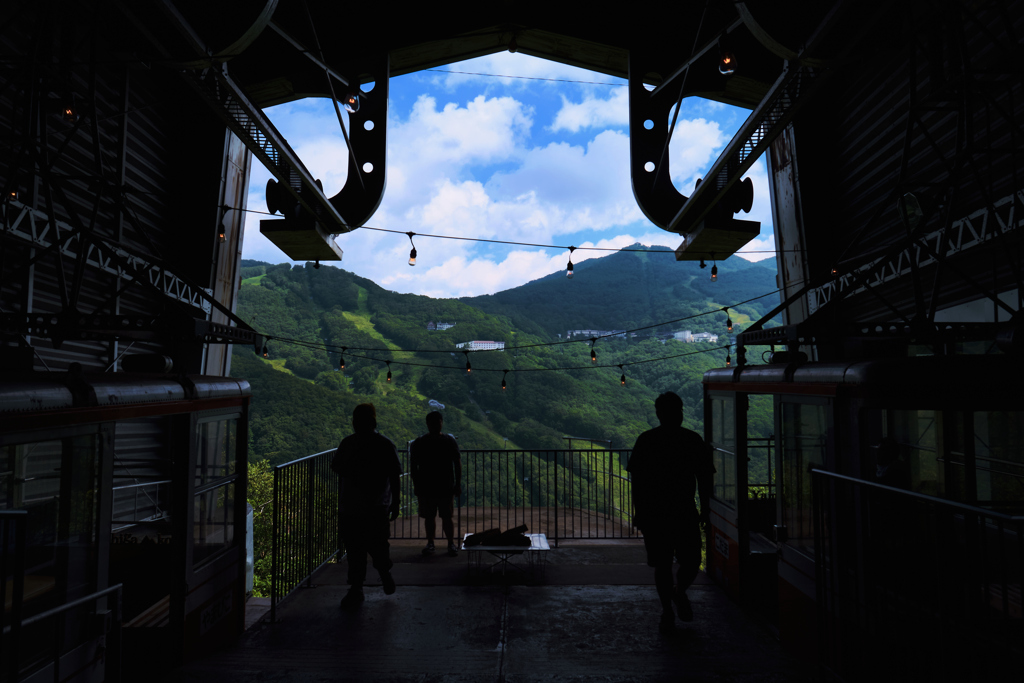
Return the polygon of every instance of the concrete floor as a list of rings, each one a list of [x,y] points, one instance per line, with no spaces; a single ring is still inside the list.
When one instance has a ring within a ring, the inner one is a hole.
[[[665,636],[658,632],[659,603],[652,583],[653,571],[645,566],[641,543],[607,545],[575,544],[550,551],[545,569],[504,583],[497,577],[470,575],[468,557],[421,556],[419,544],[393,547],[397,593],[385,597],[378,584],[366,587],[366,602],[355,612],[340,610],[338,603],[347,590],[344,563],[329,566],[315,579],[313,588],[300,588],[279,607],[277,623],[260,620],[231,649],[173,672],[165,681],[215,682],[372,680],[377,681],[635,681],[664,680],[711,681],[810,681],[814,668],[785,657],[770,632],[750,619],[703,575],[689,591],[696,618],[691,623],[678,622],[675,632]]]

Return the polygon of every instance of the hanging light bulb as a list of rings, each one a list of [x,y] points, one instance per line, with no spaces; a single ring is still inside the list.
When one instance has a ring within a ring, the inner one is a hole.
[[[736,64],[736,60],[734,54],[729,51],[722,51],[719,63],[719,70],[722,75],[730,75],[734,73]]]
[[[386,361],[387,367],[388,367],[388,371],[386,377],[386,381],[390,383],[392,380],[392,373],[390,367],[390,361]]]
[[[411,231],[406,233],[409,237],[412,248],[410,252],[409,260],[408,262],[409,266],[415,266],[417,254],[417,251],[414,244],[412,239],[415,233]]]
[[[731,366],[731,353],[730,355],[727,351],[726,365],[727,367]]]
[[[700,267],[701,269],[705,269],[706,268],[706,264],[704,259],[702,257],[700,260]]]
[[[339,370],[345,370],[345,362],[343,354],[347,349],[347,347],[343,347],[341,354],[339,354]]]
[[[505,377],[509,371],[510,370],[506,370],[502,371],[504,372],[501,384],[501,389],[504,391],[506,388],[506,381]]]
[[[268,359],[269,357],[268,351],[268,347],[266,343],[264,343],[262,349],[262,354],[263,358]]]
[[[17,201],[19,198],[19,193],[17,189],[13,189],[8,191],[5,195],[5,199],[12,201]]]
[[[79,119],[77,111],[73,103],[69,103],[62,106],[61,112],[61,116],[65,122],[72,124],[77,123]]]
[[[596,338],[594,338],[590,341],[592,341],[591,356],[591,362],[596,364],[597,361],[596,352],[594,345],[596,342]]]
[[[350,92],[344,96],[343,101],[344,108],[351,114],[358,112],[360,105],[360,99],[358,94]]]
[[[567,265],[567,269],[566,276],[569,280],[573,278],[573,274],[574,266],[571,260],[572,253],[576,248],[573,246],[569,246],[569,260]]]
[[[623,387],[626,383],[626,378],[624,372],[622,364],[618,365],[618,366],[622,372],[620,379],[620,383]]]
[[[731,333],[733,330],[733,325],[730,317],[728,313],[728,307],[721,309],[727,313],[727,322],[726,320],[727,331]]]
[[[472,369],[471,366],[469,359],[468,351],[463,351],[464,354],[466,358],[466,369],[467,373],[470,373]]]
[[[319,260],[315,260],[314,263],[314,269],[319,269],[321,266]]]
[[[712,283],[717,281],[717,275],[718,271],[717,266],[716,264],[712,266],[710,281],[711,279]]]
[[[220,232],[219,235],[219,241],[222,243],[226,242],[226,236],[224,232]]]

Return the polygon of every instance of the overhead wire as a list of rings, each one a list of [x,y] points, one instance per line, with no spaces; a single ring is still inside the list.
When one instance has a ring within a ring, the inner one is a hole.
[[[415,232],[416,237],[447,239],[462,241],[488,243],[515,246],[525,246],[548,249],[567,250],[570,246],[491,239],[460,236],[423,233]],[[671,248],[659,249],[647,248],[641,249],[625,247],[624,248],[587,246],[571,246],[573,250],[611,252],[655,253],[675,253]],[[774,254],[780,252],[786,253],[793,252],[803,252],[803,249],[772,249],[770,250],[747,250],[736,253],[743,254],[767,253]],[[408,236],[409,231],[390,229],[364,225],[357,228],[373,231],[404,235]],[[264,215],[281,217],[277,214],[253,209],[232,207],[223,204],[220,208]],[[709,251],[705,252],[694,251],[690,253],[714,253]]]
[[[460,366],[381,358],[352,353],[352,351],[399,353],[409,354],[422,353],[456,353],[450,349],[392,349],[372,347],[357,347],[308,341],[268,335],[263,335],[265,339],[325,352],[334,353],[377,363],[387,363],[390,372],[391,364],[440,369],[463,370]],[[731,349],[732,343],[709,348],[653,358],[599,365],[594,363],[590,365],[534,368],[478,368],[478,372],[503,372],[503,389],[508,372],[546,372],[616,368],[622,371],[625,366],[655,362]],[[591,347],[599,339],[618,336],[684,321],[712,314],[724,312],[722,307],[680,318],[631,329],[583,339],[521,345],[502,348],[503,352],[532,348],[591,342]],[[734,308],[779,293],[783,289],[778,289],[731,305],[725,308]],[[463,350],[467,360],[466,370],[469,366],[469,353],[497,352],[499,349],[485,350]],[[266,351],[266,342],[262,347]]]
[[[621,331],[617,331],[602,335],[590,336],[585,339],[572,339],[504,347],[501,351],[511,351],[525,349],[557,346],[580,343],[588,343],[594,340],[605,339],[664,326],[671,325],[693,319],[723,312],[722,306],[711,310],[705,311],[675,319]],[[368,352],[410,353],[453,353],[452,349],[393,349],[377,347],[358,347],[346,345],[321,343],[283,337],[274,336],[273,339],[284,342],[307,347],[313,349],[348,353],[352,350]],[[781,288],[749,299],[731,304],[727,308],[732,309],[781,292]],[[467,352],[474,353],[499,352],[498,348],[489,350],[472,350]]]
[[[617,83],[601,82],[567,79],[561,79],[538,77],[508,75],[450,70],[434,69],[425,69],[424,71],[430,72],[456,74],[500,78],[554,82],[584,84],[601,85],[617,87],[626,87],[628,83]]]

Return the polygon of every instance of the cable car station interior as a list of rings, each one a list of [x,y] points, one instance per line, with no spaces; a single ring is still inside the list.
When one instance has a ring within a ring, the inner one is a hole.
[[[1024,436],[1022,279],[1024,204],[1024,3],[1016,0],[697,1],[592,7],[568,15],[547,3],[357,4],[313,0],[81,2],[11,0],[0,12],[0,497],[4,610],[0,681],[137,680],[143,671],[172,670],[230,650],[245,633],[249,383],[231,373],[231,345],[261,349],[266,338],[235,313],[250,169],[260,163],[272,173],[265,210],[283,216],[261,222],[260,230],[291,260],[345,264],[341,236],[369,222],[387,190],[388,78],[503,51],[517,52],[628,79],[631,187],[643,214],[675,241],[677,261],[724,260],[762,233],[760,223],[743,219],[753,188],[743,177],[757,159],[767,159],[780,294],[774,311],[736,336],[728,364],[703,375],[705,435],[717,467],[706,551],[706,579],[821,680],[1013,680],[1024,666]],[[349,175],[340,193],[329,197],[263,110],[307,97],[329,98],[348,110]],[[667,166],[673,111],[684,96],[743,106],[750,114],[689,197],[673,187]],[[747,426],[751,406],[771,407],[773,438],[756,438]],[[747,470],[754,455],[770,463],[766,475]]]

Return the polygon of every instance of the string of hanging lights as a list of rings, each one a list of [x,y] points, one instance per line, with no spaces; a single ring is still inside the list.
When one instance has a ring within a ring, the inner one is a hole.
[[[617,367],[620,371],[620,385],[625,387],[626,381],[625,370],[626,366],[657,362],[729,349],[730,347],[726,345],[682,353],[609,365],[565,366],[546,368],[516,368],[512,369],[482,368],[479,372],[502,372],[501,389],[507,390],[507,377],[509,373],[570,371]],[[459,366],[444,365],[387,359],[383,359],[357,354],[350,354],[350,357],[356,358],[376,363],[384,363],[387,369],[386,382],[391,383],[393,378],[391,364],[415,367],[422,367],[435,369],[460,370]],[[468,351],[463,351],[467,356],[466,370],[467,374],[472,371],[471,365],[468,359]],[[276,341],[287,343],[295,343],[277,338]],[[311,347],[311,344],[296,344],[305,347]],[[727,360],[727,365],[731,365],[731,355]]]
[[[589,338],[591,342],[602,339],[649,330],[660,327],[664,327],[729,310],[779,293],[784,290],[780,288],[742,301],[731,304],[727,307],[713,309],[675,319],[597,336]],[[303,340],[280,337],[274,337],[278,340],[315,349],[323,349],[328,351],[344,353],[350,350],[370,352],[425,353],[451,353],[451,349],[391,349],[380,347],[365,347],[343,346],[332,344],[320,344]],[[574,339],[568,339],[550,342],[542,342],[504,347],[503,351],[515,351],[520,350],[579,343],[584,340]],[[474,350],[473,353],[497,352],[497,350]],[[727,326],[731,325],[731,319],[727,319]],[[798,281],[792,284],[799,284],[803,281]]]

